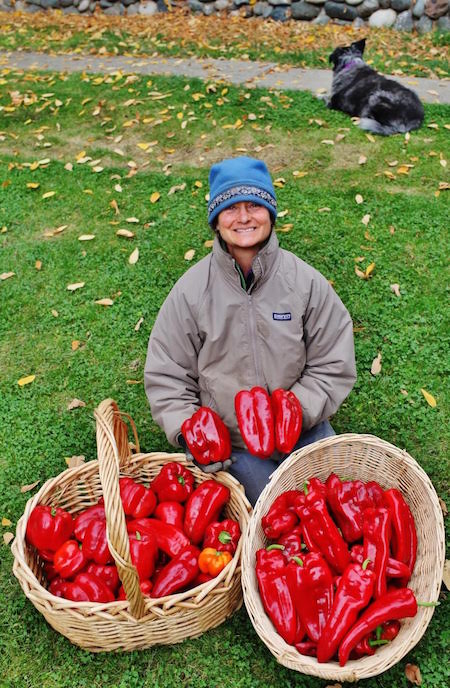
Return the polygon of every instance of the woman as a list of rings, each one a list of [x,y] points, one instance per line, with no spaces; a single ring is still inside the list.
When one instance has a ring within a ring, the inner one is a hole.
[[[352,389],[356,378],[352,322],[347,310],[326,279],[317,271],[292,253],[280,248],[274,228],[277,214],[276,197],[270,175],[263,161],[245,156],[221,161],[211,167],[208,221],[215,233],[213,252],[187,271],[177,282],[161,307],[150,337],[144,375],[146,392],[154,420],[163,428],[170,444],[186,446],[180,427],[201,406],[211,407],[230,430],[233,456],[225,462],[206,467],[207,472],[226,468],[243,484],[250,502],[254,503],[282,457],[275,454],[264,461],[247,452],[238,428],[234,406],[235,395],[240,390],[262,385],[270,394],[276,388],[291,390],[302,404],[303,430],[296,448],[335,433],[327,420],[336,411]]]

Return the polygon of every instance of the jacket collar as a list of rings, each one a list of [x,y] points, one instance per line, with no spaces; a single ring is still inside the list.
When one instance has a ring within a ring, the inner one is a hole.
[[[267,279],[270,274],[276,267],[280,256],[278,238],[274,229],[271,234],[266,244],[260,250],[253,260],[252,267],[254,278],[252,289]],[[235,261],[225,248],[222,245],[218,233],[216,233],[212,251],[214,257],[219,267],[227,276],[227,277],[240,286],[240,280],[239,275],[235,267]]]

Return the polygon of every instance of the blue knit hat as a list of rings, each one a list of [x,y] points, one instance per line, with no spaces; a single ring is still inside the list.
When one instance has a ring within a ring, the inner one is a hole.
[[[275,193],[270,175],[265,163],[258,159],[243,156],[224,160],[212,166],[209,174],[210,196],[208,207],[208,222],[214,228],[215,220],[220,212],[235,203],[246,201],[254,202],[264,206],[268,209],[274,223],[277,216],[277,203]]]

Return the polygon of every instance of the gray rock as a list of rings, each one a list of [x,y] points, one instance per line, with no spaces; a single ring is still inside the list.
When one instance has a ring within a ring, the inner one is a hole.
[[[135,0],[121,0],[122,4],[126,7],[127,7],[135,3],[137,1]]]
[[[189,8],[194,12],[203,12],[203,4],[199,1],[201,0],[188,0],[189,4]]]
[[[268,0],[269,4],[273,5],[274,6],[284,6],[291,5],[291,0]]]
[[[46,9],[55,9],[59,7],[60,5],[59,0],[41,0],[41,6],[45,8]]]
[[[398,14],[397,18],[394,24],[394,29],[401,31],[408,31],[406,32],[412,31],[414,27],[414,23],[412,13],[408,10]]]
[[[391,0],[391,7],[398,12],[403,12],[406,10],[410,9],[411,4],[411,0]]]
[[[327,15],[324,9],[325,8],[322,8],[320,13],[317,18],[312,21],[313,24],[324,26],[331,22],[331,18]]]
[[[152,0],[147,0],[143,2],[140,2],[138,8],[138,13],[143,16],[154,16],[158,11],[157,3]]]
[[[299,2],[293,2],[291,9],[291,14],[293,19],[306,20],[310,20],[316,18],[320,12],[320,7],[316,5],[308,3],[304,0],[300,0]]]
[[[345,0],[347,5],[356,6],[362,3],[364,1],[362,0]]]
[[[71,6],[63,8],[62,10],[63,14],[72,15],[77,14],[78,16],[78,12],[77,8],[72,5]]]
[[[60,3],[61,7],[68,7],[73,4],[72,1],[73,0],[60,0]]]
[[[357,12],[359,17],[366,19],[372,14],[379,9],[379,0],[363,0],[362,4],[357,7]]]
[[[216,10],[218,11],[222,11],[229,8],[231,5],[231,1],[229,0],[215,0],[214,5]]]
[[[247,5],[249,4],[249,0],[233,0],[233,4],[237,7],[239,7],[243,5]]]
[[[418,19],[424,14],[425,8],[425,0],[417,0],[414,4],[412,12],[414,17]]]
[[[322,5],[325,4],[326,0],[309,0],[310,4]]]
[[[81,0],[78,6],[78,10],[81,14],[82,13],[88,10],[90,2],[90,0]],[[43,1],[45,0],[41,0]]]
[[[40,0],[28,0],[28,3],[31,5],[40,6],[41,4]]]
[[[353,21],[357,16],[356,9],[345,4],[338,3],[333,0],[328,0],[325,4],[325,11],[331,18],[336,19],[348,21]]]
[[[127,13],[126,11],[127,16],[134,16],[139,15],[140,4],[137,2],[127,7]]]
[[[278,21],[283,22],[287,21],[290,17],[290,12],[288,15],[288,8],[284,6],[278,6],[273,9],[271,16],[271,19]]]
[[[164,0],[156,0],[158,11],[158,12],[162,13],[166,13],[168,12],[168,8]]]
[[[431,32],[433,29],[433,22],[430,18],[425,15],[421,15],[423,16],[416,22],[415,27],[417,31],[420,35]]]
[[[266,18],[270,16],[272,12],[273,7],[267,2],[263,1],[260,1],[255,3],[253,7],[253,14],[256,16],[260,16]]]
[[[352,23],[352,26],[355,28],[361,28],[366,25],[366,22],[362,18],[358,16]]]
[[[113,6],[110,7],[105,9],[104,12],[106,15],[113,16],[121,16],[125,14],[125,10],[124,6],[120,3],[116,2]]]
[[[28,7],[24,0],[17,0],[14,7],[15,11],[19,11],[23,12],[27,11],[27,7]]]
[[[447,16],[443,16],[439,18],[437,22],[437,26],[440,31],[446,32],[450,31],[450,18]]]
[[[426,0],[425,9],[425,14],[432,19],[437,19],[442,16],[446,14],[448,9],[448,0]]]
[[[369,18],[368,21],[370,27],[378,28],[385,27],[391,27],[395,22],[397,16],[395,10],[389,9],[380,9],[372,14]]]
[[[95,10],[97,5],[97,0],[91,0],[90,3],[89,8],[89,12],[94,13]]]
[[[203,7],[203,13],[205,16],[209,16],[215,13],[215,8],[213,4],[204,4]]]
[[[390,8],[390,0],[379,0],[380,8],[381,9],[386,9]]]

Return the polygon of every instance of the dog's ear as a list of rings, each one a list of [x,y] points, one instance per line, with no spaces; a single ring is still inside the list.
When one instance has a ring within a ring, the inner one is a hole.
[[[335,68],[336,67],[338,60],[338,59],[342,52],[342,48],[337,48],[330,54],[329,58],[329,62],[333,64]]]
[[[354,48],[360,52],[361,54],[361,56],[364,52],[366,39],[364,38],[356,42],[352,43],[352,48]]]

